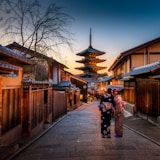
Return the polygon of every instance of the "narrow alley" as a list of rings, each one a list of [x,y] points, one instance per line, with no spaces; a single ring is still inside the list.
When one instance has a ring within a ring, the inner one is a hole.
[[[114,138],[114,119],[112,120],[111,131],[111,138],[101,138],[100,127],[100,112],[98,108],[98,101],[93,101],[93,103],[85,104],[73,111],[69,112],[63,117],[52,127],[42,136],[26,148],[17,154],[16,154],[9,158],[15,160],[77,160],[143,160],[141,159],[150,160],[160,160],[160,146],[154,143],[148,139],[136,133],[128,128],[124,126],[124,134],[122,138]]]

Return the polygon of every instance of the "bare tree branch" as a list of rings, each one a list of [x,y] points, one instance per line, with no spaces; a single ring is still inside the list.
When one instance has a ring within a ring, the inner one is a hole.
[[[12,41],[15,41],[26,47],[35,51],[42,52],[47,52],[52,51],[56,52],[58,47],[59,46],[63,44],[66,45],[72,50],[72,43],[73,39],[69,29],[71,26],[73,19],[72,17],[65,13],[63,11],[64,8],[56,6],[56,5],[52,3],[48,5],[47,9],[42,8],[42,7],[38,0],[33,0],[27,1],[29,0],[0,0],[0,7],[2,14],[1,14],[3,18],[0,20],[0,24],[3,25],[4,30],[4,34],[0,37],[2,37],[6,39],[12,37]]]

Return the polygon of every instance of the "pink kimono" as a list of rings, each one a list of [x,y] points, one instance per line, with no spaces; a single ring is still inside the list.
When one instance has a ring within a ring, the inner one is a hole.
[[[126,103],[123,101],[121,95],[117,95],[114,97],[115,107],[115,133],[116,135],[114,136],[118,137],[122,137],[123,135],[123,122],[124,114],[123,116],[124,112],[124,107]]]

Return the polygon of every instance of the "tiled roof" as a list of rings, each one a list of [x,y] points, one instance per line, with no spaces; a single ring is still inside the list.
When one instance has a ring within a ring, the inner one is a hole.
[[[108,77],[104,77],[98,80],[98,82],[102,82],[111,81],[113,77],[114,76],[106,76]]]
[[[19,68],[13,65],[5,63],[5,62],[0,61],[0,68],[9,70],[18,71],[19,69]]]
[[[102,51],[99,51],[99,50],[92,48],[90,45],[88,48],[81,52],[76,54],[76,55],[83,56],[87,55],[89,53],[94,53],[98,55],[102,55],[106,53]]]
[[[72,79],[76,79],[74,80],[80,81],[86,84],[87,84],[87,81],[81,77],[77,75],[70,75],[71,80]]]
[[[57,86],[64,87],[68,87],[72,84],[71,83],[70,81],[61,81],[59,85]]]
[[[18,50],[25,53],[30,55],[31,56],[37,56],[35,57],[45,59],[51,62],[54,62],[62,66],[63,66],[63,67],[68,69],[68,67],[52,58],[45,55],[41,53],[34,51],[19,44],[15,42],[13,42],[13,43],[8,45],[7,47]]]
[[[26,55],[21,54],[20,52],[16,51],[4,46],[0,46],[0,54],[1,60],[5,58],[6,60],[11,59],[13,59],[13,61],[18,60],[18,61],[26,64],[30,64],[28,60],[25,56]]]
[[[91,62],[91,61],[99,63],[107,61],[106,60],[106,59],[92,58],[87,58],[80,60],[76,60],[76,62],[83,63],[87,62]]]
[[[139,67],[137,67],[131,70],[131,71],[124,75],[124,77],[128,76],[132,76],[141,74],[148,73],[157,68],[160,67],[160,62],[156,62],[154,63],[153,63]]]
[[[123,61],[123,59],[127,56],[132,54],[141,49],[146,48],[147,48],[147,47],[160,42],[160,37],[157,38],[152,40],[137,46],[121,53],[120,53],[113,63],[109,68],[108,71],[112,71],[117,65],[119,62]]]
[[[106,69],[107,67],[96,66],[86,65],[87,66],[78,67],[75,69],[84,70],[89,69],[93,69],[97,70]]]

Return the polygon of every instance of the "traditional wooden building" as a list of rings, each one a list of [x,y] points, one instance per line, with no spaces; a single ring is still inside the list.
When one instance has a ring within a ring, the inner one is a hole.
[[[60,116],[61,116],[67,112],[67,109],[73,105],[80,105],[80,91],[76,88],[71,88],[69,84],[71,84],[70,73],[66,71],[67,67],[64,65],[58,62],[52,58],[47,56],[43,54],[24,47],[14,42],[7,46],[16,51],[20,51],[22,55],[26,55],[27,57],[33,64],[32,66],[24,66],[23,82],[24,86],[23,90],[24,100],[24,109],[25,111],[23,119],[23,133],[28,136],[33,135],[43,128],[45,123],[50,123]],[[68,100],[71,93],[66,91],[72,89],[72,100],[68,107]],[[74,98],[76,92],[76,98]],[[61,99],[61,101],[58,100]]]
[[[45,123],[49,124],[53,122],[54,120],[60,116],[64,115],[67,111],[66,102],[66,95],[65,91],[61,92],[54,90],[54,85],[58,86],[60,82],[65,80],[65,70],[66,66],[47,56],[43,54],[24,47],[15,42],[7,46],[16,52],[20,52],[22,54],[20,55],[25,55],[32,64],[31,66],[24,66],[23,81],[23,117],[22,122],[23,120],[23,126],[22,130],[23,132],[23,136],[31,136],[35,134],[41,130],[44,127]],[[58,101],[60,97],[62,101]]]
[[[86,81],[82,78],[76,76],[72,74],[71,73],[70,78],[71,83],[76,85],[80,90],[80,100],[83,102],[87,102],[87,85],[88,85],[87,81]]]
[[[123,87],[123,81],[121,80],[124,74],[125,74],[133,69],[133,68],[146,65],[152,63],[156,62],[160,60],[160,37],[157,38],[140,45],[128,50],[121,53],[118,56],[108,70],[110,72],[112,72],[113,77],[112,81],[112,85],[118,85]]]
[[[20,138],[22,133],[22,123],[23,111],[22,113],[23,107],[23,87],[22,83],[23,71],[23,67],[24,65],[28,65],[30,64],[25,56],[20,54],[21,53],[12,50],[4,46],[0,46],[0,145],[8,145],[12,144]]]
[[[146,119],[160,124],[160,77],[160,63],[159,61],[150,64],[138,67],[135,68],[123,76],[124,84],[124,99],[132,103],[134,103],[135,108],[134,113],[144,117]]]
[[[35,65],[29,66],[25,66],[24,69],[24,78],[26,79],[40,81],[48,81],[54,85],[55,85],[59,84],[62,80],[66,80],[65,71],[65,69],[68,69],[68,67],[52,58],[45,55],[41,53],[37,52],[34,51],[23,46],[15,42],[13,42],[13,43],[7,46],[8,47],[12,49],[20,51],[22,55],[23,54],[27,56],[27,58]]]
[[[21,137],[32,136],[36,134],[41,130],[47,125],[47,126],[58,118],[62,116],[67,113],[67,100],[68,94],[66,90],[61,91],[54,90],[54,85],[60,87],[61,82],[67,81],[71,81],[71,74],[65,70],[66,66],[47,56],[40,53],[35,52],[20,45],[14,42],[14,43],[7,46],[0,46],[0,145],[10,145],[17,142]],[[76,106],[80,106],[80,90],[77,86],[73,96],[73,101]],[[87,83],[86,81],[77,79],[77,85],[82,86]]]
[[[84,79],[70,73],[71,72],[65,71],[65,74],[67,78],[66,79],[66,80],[60,82],[58,86],[54,86],[54,88],[55,90],[66,91],[67,95],[67,108],[69,111],[71,107],[72,109],[74,105],[74,107],[79,107],[81,104],[81,102],[87,102],[87,81],[84,80]]]
[[[107,68],[105,67],[99,66],[96,64],[106,61],[105,59],[100,59],[96,57],[106,54],[105,53],[105,52],[97,50],[98,49],[93,48],[91,42],[92,39],[91,34],[91,30],[90,32],[90,44],[88,48],[81,52],[76,54],[77,55],[85,58],[82,58],[84,59],[78,60],[76,62],[84,64],[84,66],[75,68],[84,72],[82,73],[84,74],[80,74],[79,76],[86,79],[86,80],[89,79],[96,79],[101,75],[97,73],[99,72],[98,71]]]
[[[138,110],[138,111],[143,110],[146,108],[146,103],[147,105],[149,104],[143,101],[150,100],[146,98],[145,93],[148,97],[145,87],[147,87],[148,82],[152,82],[156,80],[157,82],[157,79],[151,78],[153,79],[150,78],[151,74],[150,71],[152,70],[149,66],[153,64],[158,62],[160,59],[160,39],[159,37],[140,45],[121,53],[115,60],[111,66],[110,65],[109,71],[112,72],[112,77],[113,75],[112,82],[112,86],[116,87],[117,86],[122,87],[123,89],[122,95],[123,95],[124,100],[128,102],[127,109],[133,112],[133,113]],[[142,71],[141,74],[136,75],[134,76],[127,73],[134,73],[131,71]],[[154,91],[154,86],[149,89],[153,89],[151,93],[149,90],[150,94],[152,93],[151,97],[155,96]],[[154,110],[155,114],[158,116],[159,112],[160,111]],[[144,70],[148,68],[149,68],[147,75]],[[141,85],[140,83],[143,83],[144,80],[145,85]],[[141,96],[144,91],[143,97],[143,100]],[[151,101],[154,101],[153,97],[152,100],[150,99]],[[152,118],[153,117],[153,113],[151,110],[152,114]],[[150,107],[154,107],[151,104]],[[136,87],[140,88],[142,89],[136,89],[138,88]],[[157,86],[159,82],[157,83],[156,81],[157,85],[156,83]],[[158,108],[158,105],[155,107]],[[143,68],[142,70],[139,68]],[[152,103],[154,102],[150,102],[150,104]],[[157,104],[160,102],[156,102]],[[143,102],[145,103],[142,105]],[[158,85],[157,87],[158,90]],[[138,98],[141,97],[140,99]]]

